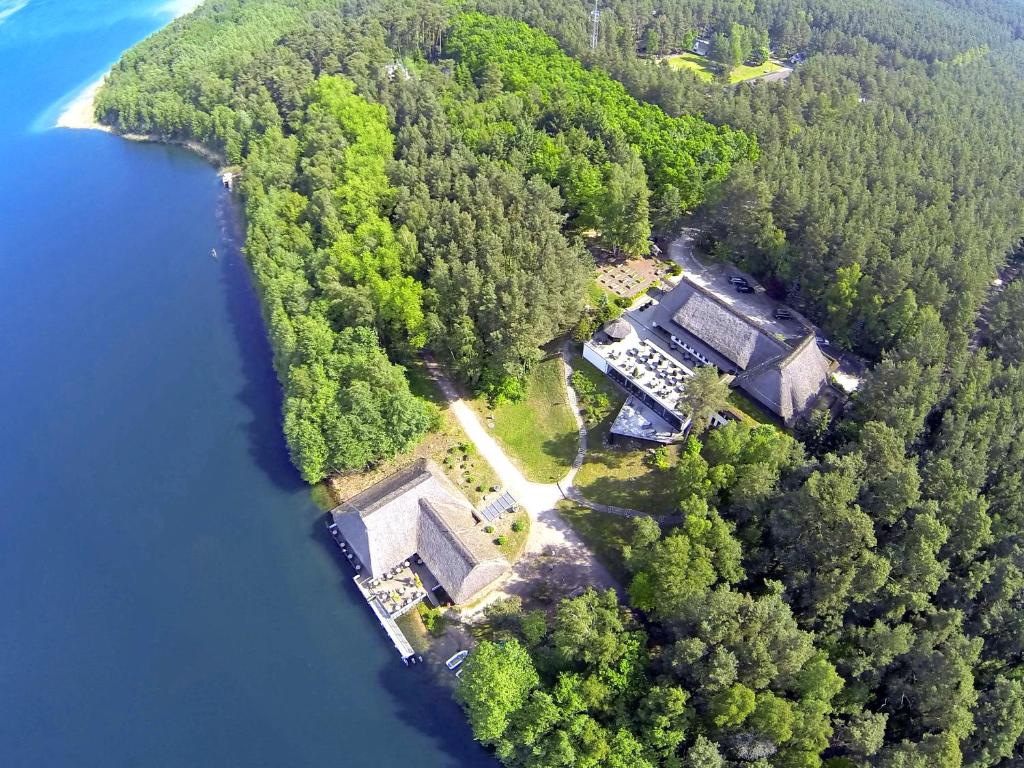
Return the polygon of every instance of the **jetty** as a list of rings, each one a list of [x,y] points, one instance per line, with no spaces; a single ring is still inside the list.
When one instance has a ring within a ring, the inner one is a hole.
[[[388,611],[374,592],[368,588],[369,580],[362,575],[362,565],[349,547],[337,525],[332,519],[328,517],[326,524],[329,533],[355,572],[353,579],[354,583],[361,593],[406,665],[415,664],[420,659],[404,634],[398,626],[395,620],[401,613],[393,614]]]

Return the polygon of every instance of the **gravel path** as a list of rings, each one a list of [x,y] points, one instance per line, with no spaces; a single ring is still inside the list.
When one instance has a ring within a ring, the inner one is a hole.
[[[526,550],[529,557],[523,557],[513,570],[513,576],[502,592],[516,593],[517,586],[523,588],[538,576],[537,569],[543,569],[545,577],[571,590],[574,586],[592,585],[598,588],[620,588],[615,580],[603,565],[596,559],[576,533],[558,514],[555,508],[558,502],[565,498],[559,485],[535,483],[527,480],[481,423],[475,413],[461,397],[454,386],[434,362],[428,361],[427,365],[449,403],[452,412],[481,455],[494,469],[501,483],[531,517],[531,524]]]

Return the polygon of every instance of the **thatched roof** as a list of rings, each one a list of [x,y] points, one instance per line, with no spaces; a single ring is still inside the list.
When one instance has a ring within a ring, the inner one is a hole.
[[[635,332],[631,324],[622,317],[609,320],[602,328],[603,332],[613,339],[620,340],[624,339]]]
[[[789,423],[810,408],[827,385],[830,371],[830,364],[818,347],[814,334],[809,334],[798,346],[788,353],[763,365],[740,374],[734,383]]]
[[[715,298],[695,286],[682,282],[677,290],[689,290],[689,294],[672,318],[675,323],[732,362],[742,370],[758,365],[785,351],[785,347]]]
[[[508,567],[507,561],[495,552],[494,546],[486,535],[474,525],[475,521],[466,508],[421,498],[418,532],[418,550],[426,565],[455,603],[463,603],[504,573]]]
[[[471,505],[446,477],[437,465],[422,458],[409,467],[381,481],[333,510],[332,515],[355,554],[373,576],[378,577],[415,554],[419,555],[453,600],[464,602],[508,570],[508,563],[498,555],[487,537],[476,528]]]

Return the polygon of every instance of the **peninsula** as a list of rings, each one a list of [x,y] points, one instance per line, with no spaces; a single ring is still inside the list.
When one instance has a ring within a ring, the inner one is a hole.
[[[593,8],[575,1],[339,5],[333,0],[225,0],[207,3],[125,54],[94,93],[93,116],[116,132],[197,146],[239,169],[249,261],[283,393],[282,429],[295,467],[330,511],[330,529],[374,611],[472,651],[452,682],[476,736],[508,766],[644,768],[687,766],[1011,766],[1024,728],[1021,613],[1024,437],[1024,325],[1021,301],[1024,63],[1024,10],[1010,3],[910,4],[838,0],[707,4],[676,0]],[[793,66],[788,78],[742,83],[744,71],[783,59]]]

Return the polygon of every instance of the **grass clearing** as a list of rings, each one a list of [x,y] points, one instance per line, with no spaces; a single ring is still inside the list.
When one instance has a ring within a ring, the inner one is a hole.
[[[561,479],[571,467],[577,453],[579,444],[575,420],[569,408],[563,382],[563,367],[559,356],[552,356],[535,365],[529,377],[525,398],[517,402],[503,402],[492,408],[484,397],[470,402],[502,446],[528,479],[535,482],[550,483]]]
[[[634,527],[632,519],[588,509],[569,501],[562,501],[558,506],[558,512],[576,532],[596,557],[621,584],[628,580],[628,572],[625,565],[622,548],[632,540]]]
[[[582,358],[578,357],[573,362],[573,369],[592,383],[595,391],[607,397],[609,408],[599,410],[597,420],[591,423],[588,418],[588,450],[583,464],[575,478],[575,487],[588,499],[595,502],[633,509],[653,514],[668,514],[676,512],[677,498],[672,471],[677,462],[680,449],[678,445],[667,446],[669,469],[659,469],[648,463],[653,445],[620,438],[612,445],[606,445],[610,427],[627,397],[599,371]],[[581,406],[585,416],[591,416],[586,400],[581,397]]]
[[[783,66],[771,60],[769,60],[760,65],[753,66],[741,65],[734,68],[730,74],[729,83],[737,83],[770,74],[781,70]]]
[[[663,59],[671,68],[691,71],[698,77],[706,82],[711,82],[718,78],[719,69],[718,65],[708,58],[700,56],[691,52],[687,52],[666,57]],[[743,65],[732,68],[728,80],[729,84],[735,84],[756,78],[782,70],[782,65],[772,60],[768,60],[762,64],[753,66]]]
[[[742,417],[744,421],[753,426],[760,424],[771,424],[779,427],[783,426],[781,420],[737,389],[731,389],[728,400],[734,411]]]
[[[697,55],[691,52],[687,52],[666,57],[664,60],[671,67],[675,69],[688,70],[695,74],[699,78],[707,82],[713,81],[716,77],[716,73],[708,59]]]

